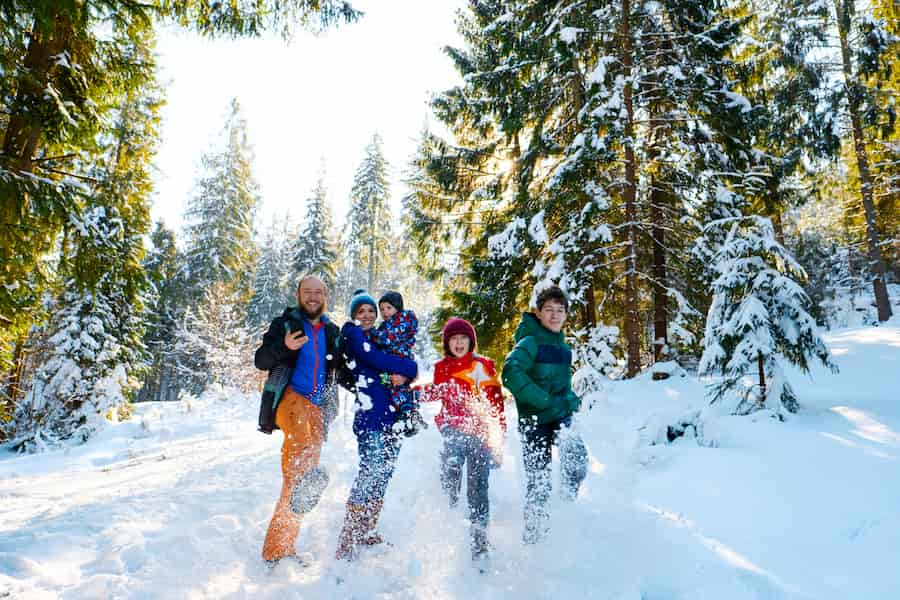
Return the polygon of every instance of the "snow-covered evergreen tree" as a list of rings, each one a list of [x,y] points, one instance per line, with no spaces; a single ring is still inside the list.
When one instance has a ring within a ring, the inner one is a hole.
[[[355,287],[364,287],[372,291],[385,271],[379,261],[388,253],[391,230],[389,175],[389,166],[384,156],[381,137],[376,133],[365,150],[365,155],[355,174],[351,191],[351,206],[346,220],[345,231],[342,241],[346,285],[351,290]]]
[[[323,163],[316,186],[307,202],[307,208],[301,231],[294,241],[292,249],[292,262],[295,274],[298,278],[308,274],[313,274],[322,278],[329,290],[335,290],[337,253],[333,239],[333,225],[331,211],[327,198],[327,190],[325,184],[325,168]]]
[[[201,357],[199,370],[192,364],[181,365],[183,374],[196,383],[196,389],[202,389],[213,383],[246,391],[258,388],[260,375],[250,359],[258,342],[258,336],[249,331],[245,325],[246,305],[239,293],[223,282],[215,282],[205,293],[200,303],[188,311],[179,327],[178,336],[179,351],[183,354],[195,354]]]
[[[575,369],[573,376],[573,390],[581,397],[585,397],[590,394],[602,391],[604,387],[604,382],[609,380],[610,372],[615,368],[617,361],[613,351],[618,341],[619,331],[617,327],[597,326],[590,329],[580,329],[574,332],[573,357],[573,365]]]
[[[882,249],[884,233],[879,227],[880,223],[875,188],[881,165],[872,163],[868,144],[876,139],[888,137],[895,131],[896,109],[894,99],[896,93],[888,93],[889,99],[885,101],[882,86],[900,49],[900,35],[891,32],[884,18],[877,18],[871,2],[857,7],[857,0],[833,0],[834,14],[840,52],[833,61],[841,67],[836,73],[841,85],[834,95],[835,109],[841,111],[849,122],[858,183],[858,206],[864,228],[874,295],[879,321],[887,321],[893,313],[887,287],[887,272]]]
[[[826,366],[836,369],[830,359],[828,348],[819,336],[815,321],[808,311],[809,299],[796,279],[805,277],[802,268],[777,241],[770,221],[766,217],[752,216],[712,222],[704,232],[716,249],[712,258],[712,269],[718,275],[712,283],[713,298],[707,317],[704,350],[698,369],[700,374],[721,376],[722,380],[711,388],[714,402],[733,392],[739,397],[736,412],[741,415],[766,406],[779,415],[784,410],[795,412],[799,406],[798,399],[786,378],[784,366],[789,363],[808,373],[811,359],[817,359]]]
[[[266,327],[272,319],[281,313],[285,307],[296,304],[296,290],[298,278],[295,273],[293,265],[292,239],[295,235],[295,228],[287,214],[282,218],[274,219],[264,238],[255,272],[253,295],[249,304],[247,321],[252,331]]]
[[[507,347],[517,309],[524,307],[528,292],[538,281],[556,281],[572,296],[574,327],[587,330],[619,321],[628,377],[638,373],[646,343],[642,341],[648,292],[652,291],[655,354],[667,347],[670,333],[689,331],[669,325],[693,310],[684,261],[699,224],[687,215],[724,181],[741,180],[746,169],[746,99],[734,90],[736,71],[732,53],[740,38],[742,19],[716,1],[661,3],[566,1],[547,7],[528,2],[493,3],[471,2],[459,25],[466,47],[448,50],[465,82],[435,97],[434,110],[456,137],[456,147],[427,135],[415,160],[419,173],[411,178],[416,197],[407,203],[411,232],[420,248],[458,248],[462,272],[452,273],[446,303],[495,334],[498,352]]]
[[[258,186],[252,174],[252,153],[248,139],[247,125],[235,98],[230,105],[219,145],[208,152],[201,159],[202,173],[196,184],[196,191],[190,199],[186,213],[186,247],[187,275],[192,297],[198,301],[214,283],[225,282],[248,302],[252,292],[253,275],[257,257],[253,233],[254,220],[259,200]]]
[[[785,244],[783,216],[790,208],[802,205],[813,197],[814,189],[804,178],[819,161],[836,157],[840,148],[840,118],[823,100],[829,93],[828,69],[821,59],[821,49],[827,40],[828,32],[823,20],[828,14],[828,4],[815,0],[749,0],[749,8],[752,14],[745,31],[746,38],[740,49],[741,74],[736,89],[746,96],[753,107],[748,111],[754,149],[752,161],[757,170],[744,191],[755,212],[771,218],[778,242]]]
[[[159,101],[159,91],[149,83],[142,89],[122,95],[117,109],[111,113],[110,133],[97,141],[102,157],[90,170],[94,184],[86,191],[85,202],[70,214],[59,256],[59,274],[64,278],[61,290],[48,312],[50,319],[46,329],[49,345],[42,356],[27,397],[17,409],[13,425],[15,444],[30,451],[69,437],[84,440],[108,418],[117,418],[139,387],[138,376],[143,370],[146,355],[142,341],[148,280],[143,267],[143,237],[149,228],[150,167],[156,147]]]
[[[185,309],[186,301],[181,266],[183,259],[176,246],[175,234],[158,221],[150,237],[151,247],[144,262],[144,268],[150,281],[151,287],[146,315],[146,330],[144,342],[148,355],[148,366],[143,385],[137,400],[146,401],[176,400],[178,396],[179,382],[177,377],[175,352],[177,324]]]
[[[252,296],[258,253],[254,239],[254,220],[259,201],[258,186],[252,174],[252,153],[248,138],[247,124],[236,98],[231,103],[219,140],[201,159],[202,170],[186,212],[186,258],[182,276],[186,282],[187,310],[180,320],[176,359],[183,386],[198,394],[209,380],[208,367],[204,362],[205,353],[196,351],[189,334],[192,330],[189,316],[198,314],[211,289],[224,290],[222,298],[243,303],[243,311],[238,321],[221,323],[220,328],[243,327],[247,321],[247,308]]]
[[[38,369],[28,395],[16,408],[11,439],[14,447],[30,451],[39,450],[70,438],[84,441],[108,418],[115,418],[137,388],[137,381],[134,376],[142,355],[142,271],[129,268],[121,259],[133,260],[140,248],[139,236],[129,235],[117,208],[95,205],[70,221],[74,271],[57,305],[51,310],[49,355]]]

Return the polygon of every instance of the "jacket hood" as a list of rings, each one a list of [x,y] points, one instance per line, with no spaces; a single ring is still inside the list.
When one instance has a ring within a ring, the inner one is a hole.
[[[533,313],[526,312],[522,314],[522,319],[514,334],[514,340],[518,342],[525,337],[532,336],[541,341],[558,344],[565,342],[565,337],[562,332],[554,333],[544,327]]]

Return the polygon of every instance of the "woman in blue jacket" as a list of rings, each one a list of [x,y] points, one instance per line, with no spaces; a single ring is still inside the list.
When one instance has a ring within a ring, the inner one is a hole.
[[[350,492],[344,524],[338,540],[337,559],[354,560],[360,545],[377,545],[384,541],[375,529],[383,504],[385,492],[393,473],[400,447],[400,435],[393,430],[398,416],[392,405],[390,391],[381,379],[383,374],[391,373],[395,386],[416,378],[417,366],[414,361],[390,355],[378,350],[372,340],[371,334],[377,314],[376,300],[362,290],[358,290],[351,300],[349,313],[354,320],[343,325],[341,342],[347,365],[356,377],[356,411],[353,427],[358,442],[359,470]]]

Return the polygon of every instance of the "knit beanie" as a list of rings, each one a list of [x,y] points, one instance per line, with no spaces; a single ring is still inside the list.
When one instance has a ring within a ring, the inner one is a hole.
[[[375,300],[369,295],[365,289],[360,288],[354,291],[349,306],[349,315],[351,319],[353,319],[356,311],[359,307],[365,304],[368,304],[374,307],[376,315],[378,314],[378,309]]]
[[[477,336],[474,328],[467,320],[457,317],[452,317],[447,322],[443,328],[442,335],[443,348],[446,356],[452,356],[449,347],[449,341],[452,336],[460,334],[469,337],[470,341],[470,346],[469,351],[474,352],[477,348]]]
[[[393,306],[399,313],[404,310],[403,298],[401,294],[395,291],[388,291],[382,295],[378,302],[379,307],[382,303],[386,302]]]

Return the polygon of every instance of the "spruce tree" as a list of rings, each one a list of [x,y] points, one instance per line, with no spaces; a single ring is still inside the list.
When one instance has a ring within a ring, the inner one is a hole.
[[[882,240],[875,200],[877,175],[880,165],[873,164],[867,146],[874,137],[873,126],[879,126],[889,134],[894,130],[895,108],[892,103],[884,104],[878,98],[885,92],[881,88],[887,65],[900,51],[900,37],[890,33],[884,20],[874,18],[868,8],[861,15],[854,0],[834,0],[833,5],[840,52],[842,88],[836,97],[837,104],[849,120],[859,185],[859,196],[863,215],[872,283],[879,321],[886,321],[891,317],[892,311],[887,288],[886,269],[882,251]]]
[[[154,77],[151,7],[137,3],[118,7],[107,2],[88,0],[84,2],[6,2],[0,5],[0,160],[0,265],[0,315],[5,324],[0,328],[0,394],[13,404],[27,386],[21,380],[28,358],[29,331],[37,331],[47,317],[41,298],[57,291],[60,284],[55,258],[66,254],[56,253],[66,223],[79,220],[81,211],[92,203],[92,190],[103,182],[101,162],[108,160],[104,142],[115,137],[115,112],[121,108],[123,98],[147,85]]]
[[[827,29],[822,25],[828,9],[825,4],[812,0],[751,0],[752,16],[745,35],[751,40],[740,53],[741,75],[737,88],[750,102],[750,132],[754,141],[753,164],[756,170],[745,189],[752,211],[770,217],[779,243],[785,244],[783,217],[788,210],[802,205],[813,197],[812,186],[803,180],[818,162],[836,157],[840,148],[838,117],[823,100],[829,93],[828,70],[821,60],[821,49],[827,42]]]
[[[756,216],[715,221],[705,227],[705,235],[717,246],[712,258],[712,267],[717,276],[712,283],[713,300],[707,315],[704,350],[698,369],[699,373],[721,375],[722,380],[711,388],[714,402],[733,392],[739,399],[735,412],[742,415],[766,406],[779,414],[784,410],[795,413],[799,405],[797,397],[786,378],[784,366],[789,363],[808,373],[813,358],[835,371],[827,347],[818,334],[816,323],[808,311],[810,301],[798,282],[805,277],[803,269],[777,241],[770,221],[764,217]],[[754,385],[746,384],[745,377],[753,377]]]
[[[268,326],[269,322],[283,311],[285,307],[296,304],[296,294],[297,280],[292,262],[292,238],[296,235],[288,214],[281,218],[273,219],[271,226],[266,232],[255,271],[254,292],[249,305],[247,321],[252,331],[257,331]]]
[[[181,265],[183,258],[177,249],[174,232],[166,228],[162,222],[157,223],[150,237],[151,247],[144,262],[144,267],[151,286],[147,312],[144,342],[148,355],[148,369],[138,399],[142,401],[164,401],[177,399],[179,386],[176,369],[176,359],[174,354],[176,343],[176,329],[179,318],[185,309],[184,282],[181,276]]]
[[[433,104],[438,117],[450,128],[457,140],[455,147],[431,136],[424,141],[417,162],[423,175],[416,176],[410,228],[422,248],[451,238],[460,246],[463,271],[447,300],[451,309],[480,320],[504,350],[516,311],[529,301],[526,291],[542,280],[558,282],[572,297],[575,329],[586,329],[582,339],[598,339],[608,322],[620,322],[628,376],[636,375],[641,365],[647,292],[653,291],[656,354],[667,348],[669,332],[691,334],[682,323],[700,313],[692,304],[686,251],[700,230],[689,214],[723,185],[740,185],[748,164],[746,100],[734,90],[737,70],[731,55],[740,38],[742,21],[718,2],[634,3],[562,2],[549,9],[532,3],[491,4],[472,2],[459,27],[467,47],[448,51],[466,83],[436,96]]]
[[[109,416],[114,416],[133,398],[144,363],[143,314],[148,283],[143,266],[143,237],[149,227],[149,204],[152,187],[150,171],[157,140],[159,93],[152,79],[142,82],[142,87],[122,93],[117,99],[121,104],[110,114],[109,133],[97,140],[97,161],[87,170],[92,186],[86,190],[87,200],[70,214],[60,247],[58,271],[63,278],[63,286],[48,316],[49,349],[37,368],[27,400],[17,407],[14,436],[16,446],[33,449],[55,440],[71,438],[85,439]],[[153,66],[149,38],[142,54],[132,57]]]
[[[62,295],[51,313],[49,346],[50,354],[37,370],[31,389],[23,402],[17,405],[12,436],[13,447],[30,451],[39,450],[71,437],[83,442],[109,417],[116,418],[118,410],[128,402],[137,386],[136,374],[142,357],[142,291],[144,276],[139,263],[141,237],[127,233],[128,224],[117,207],[98,203],[82,212],[82,218],[72,222],[71,256],[73,268]]]
[[[391,219],[389,202],[390,196],[388,173],[389,166],[384,156],[381,137],[376,133],[365,150],[365,155],[355,174],[351,191],[351,205],[346,222],[343,244],[343,251],[345,258],[345,267],[348,271],[348,286],[365,287],[371,291],[385,272],[379,261],[388,253],[391,230]]]
[[[180,375],[192,384],[188,389],[192,391],[201,391],[211,384],[248,391],[258,387],[260,374],[248,358],[252,355],[259,338],[245,327],[246,303],[234,288],[223,282],[214,282],[205,292],[200,301],[186,312],[184,320],[179,324],[177,348],[181,356],[192,355],[203,356],[203,363],[199,369],[194,363],[183,361],[178,366]]]
[[[337,254],[333,240],[333,223],[325,185],[325,169],[323,163],[316,186],[308,200],[302,229],[294,241],[292,261],[294,272],[298,278],[310,273],[322,278],[328,289],[333,290],[336,282],[336,268]]]
[[[223,302],[242,303],[243,311],[238,321],[218,324],[223,330],[232,327],[243,327],[247,318],[247,308],[253,294],[254,273],[257,265],[258,253],[254,240],[254,219],[259,201],[258,186],[252,174],[252,154],[248,139],[247,125],[236,99],[231,102],[219,140],[201,159],[202,170],[186,212],[186,243],[184,276],[186,283],[187,307],[180,320],[176,346],[178,370],[186,389],[198,393],[210,380],[207,358],[203,352],[205,345],[195,343],[193,328],[198,314],[210,300],[209,291],[214,288],[221,291]]]
[[[201,172],[185,215],[187,225],[185,229],[187,272],[191,295],[198,303],[213,284],[219,282],[226,284],[247,302],[250,298],[256,257],[253,226],[259,199],[258,185],[252,174],[252,153],[248,138],[247,124],[241,113],[238,101],[233,99],[217,145],[201,157]]]
[[[159,15],[208,36],[257,37],[267,32],[278,32],[289,38],[297,25],[314,32],[323,31],[340,23],[349,23],[358,20],[363,14],[345,0],[256,0],[252,2],[211,2],[207,0],[158,0],[150,4],[159,10]]]

